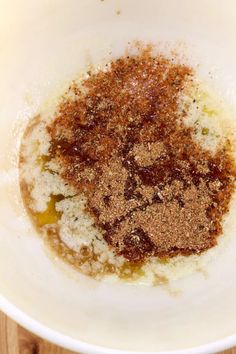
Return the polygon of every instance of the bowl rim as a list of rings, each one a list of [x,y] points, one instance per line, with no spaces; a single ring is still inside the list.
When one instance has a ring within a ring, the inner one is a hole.
[[[121,350],[87,343],[70,337],[48,327],[21,310],[6,298],[0,294],[0,310],[20,325],[31,332],[44,339],[54,344],[72,351],[90,354],[211,354],[228,349],[236,345],[236,334],[199,346],[177,350],[150,352]]]

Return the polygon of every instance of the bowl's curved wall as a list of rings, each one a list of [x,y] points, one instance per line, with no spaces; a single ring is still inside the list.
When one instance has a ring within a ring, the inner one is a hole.
[[[217,0],[181,1],[167,0],[93,0],[17,1],[0,1],[0,194],[0,284],[1,304],[7,299],[29,316],[50,328],[76,340],[117,349],[144,351],[156,351],[177,350],[205,344],[236,333],[236,285],[234,280],[236,273],[236,238],[232,238],[222,254],[208,266],[206,278],[200,273],[170,285],[170,291],[166,288],[149,288],[115,284],[101,284],[75,273],[63,265],[51,261],[22,209],[18,189],[16,156],[21,133],[27,119],[39,113],[41,105],[62,89],[65,82],[71,79],[89,62],[98,63],[122,52],[128,41],[136,39],[156,42],[160,40],[185,41],[189,46],[182,45],[189,54],[202,64],[200,72],[204,78],[213,71],[215,84],[231,103],[236,105],[236,2],[232,0],[223,1]],[[60,342],[57,336],[56,341],[71,348],[70,339]],[[79,342],[73,342],[73,348],[81,349]],[[28,321],[27,326],[35,330],[34,326]]]

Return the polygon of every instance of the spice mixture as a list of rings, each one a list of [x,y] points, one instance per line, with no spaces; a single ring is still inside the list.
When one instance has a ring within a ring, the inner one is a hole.
[[[131,261],[139,261],[154,255],[169,256],[180,253],[186,254],[202,252],[216,244],[216,238],[221,231],[222,216],[227,210],[233,187],[233,165],[225,148],[219,150],[213,157],[194,142],[191,133],[182,123],[186,113],[178,111],[178,97],[192,73],[188,67],[171,63],[163,58],[153,58],[149,52],[143,52],[139,57],[121,58],[111,64],[110,70],[93,75],[83,83],[86,93],[76,91],[77,99],[73,102],[63,102],[59,115],[48,129],[52,138],[51,154],[57,156],[61,161],[63,169],[62,176],[75,186],[77,190],[85,193],[88,199],[87,209],[93,215],[96,225],[103,230],[106,241],[114,247],[115,251]]]
[[[179,255],[199,254],[216,245],[218,236],[222,233],[222,219],[228,208],[234,189],[235,166],[232,158],[230,141],[226,139],[214,152],[206,149],[194,138],[194,128],[185,124],[188,112],[185,106],[181,108],[180,99],[186,89],[194,80],[194,73],[191,68],[164,57],[152,55],[150,48],[142,49],[137,55],[124,56],[114,61],[104,69],[90,74],[80,85],[72,84],[69,91],[73,93],[73,99],[65,96],[55,117],[45,126],[50,139],[48,151],[44,156],[45,162],[53,161],[59,166],[58,173],[66,185],[71,186],[74,194],[85,196],[85,211],[93,221],[93,226],[99,231],[113,253],[133,265],[146,262],[152,257],[168,258]],[[203,135],[208,135],[208,128],[204,128]]]

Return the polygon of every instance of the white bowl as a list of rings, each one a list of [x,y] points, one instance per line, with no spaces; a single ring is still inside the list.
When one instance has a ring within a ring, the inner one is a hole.
[[[26,328],[51,341],[72,350],[88,353],[171,353],[210,353],[222,350],[236,344],[236,235],[232,232],[228,243],[215,259],[208,264],[206,278],[199,272],[170,284],[168,292],[168,287],[153,287],[100,283],[76,273],[60,263],[51,260],[44,247],[41,239],[37,237],[22,207],[20,199],[17,176],[17,150],[21,133],[26,121],[38,113],[43,104],[59,90],[91,61],[96,64],[123,51],[128,41],[135,39],[157,42],[161,40],[186,42],[185,50],[197,62],[201,64],[201,75],[206,77],[209,71],[213,72],[214,84],[232,105],[236,105],[236,2],[232,0],[103,0],[23,0],[15,1],[1,0],[0,5],[0,190],[0,308]]]

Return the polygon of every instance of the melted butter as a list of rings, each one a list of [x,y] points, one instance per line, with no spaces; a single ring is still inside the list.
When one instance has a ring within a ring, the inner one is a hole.
[[[145,273],[142,268],[140,264],[125,262],[121,267],[119,270],[119,277],[124,280],[135,280],[140,278],[145,275]]]
[[[206,114],[210,117],[212,117],[217,115],[217,111],[206,105],[203,105],[202,112]]]
[[[56,210],[56,203],[64,199],[64,196],[60,195],[51,195],[50,199],[47,205],[47,207],[45,211],[40,213],[35,213],[36,221],[38,225],[38,226],[42,227],[42,226],[50,224],[54,224],[58,222],[60,220],[62,213]]]
[[[161,264],[168,264],[170,261],[171,260],[167,257],[163,257],[159,258],[158,262]]]
[[[208,99],[209,95],[205,90],[201,89],[199,91],[199,88],[196,96],[196,100],[198,103],[206,101]]]
[[[155,274],[154,279],[153,285],[163,285],[168,284],[168,281],[167,277],[164,276],[159,274]]]
[[[41,171],[45,171],[48,170],[47,165],[47,164],[51,159],[50,155],[41,155],[37,157],[36,162],[37,164],[41,166]]]
[[[196,97],[196,102],[201,105],[202,105],[202,112],[205,113],[208,117],[212,117],[217,115],[219,113],[215,107],[213,106],[215,105],[210,104],[211,100],[209,95],[205,90],[201,89],[200,89],[197,94]],[[203,103],[206,102],[208,103]],[[210,98],[210,101],[209,100]]]

